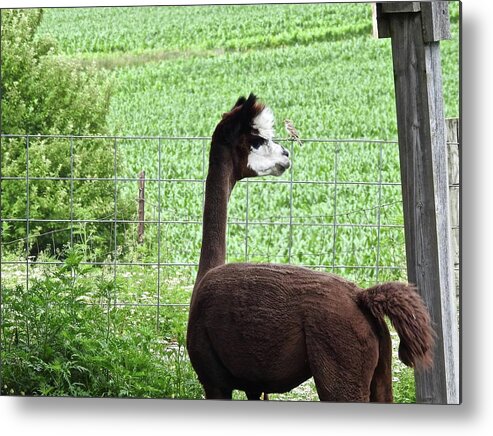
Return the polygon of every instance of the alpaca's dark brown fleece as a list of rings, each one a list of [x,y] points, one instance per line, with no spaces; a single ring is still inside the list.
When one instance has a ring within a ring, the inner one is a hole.
[[[239,178],[253,176],[244,168],[252,119],[263,107],[251,95],[248,99],[240,98],[230,113],[226,114],[216,129],[211,146],[204,213],[203,243],[198,274],[191,301],[187,338],[187,347],[192,364],[205,390],[206,398],[230,399],[234,388],[245,391],[249,399],[258,399],[262,393],[287,392],[313,375],[320,400],[332,401],[361,402],[367,401],[392,402],[391,339],[383,316],[389,317],[400,338],[399,357],[408,366],[427,366],[431,361],[433,335],[427,310],[414,288],[404,283],[386,283],[364,290],[339,276],[288,265],[238,263],[224,265],[227,204],[231,191]]]
[[[200,283],[198,293],[191,312],[191,323],[201,328],[194,328],[190,335],[191,342],[200,345],[189,350],[192,362],[202,362],[195,367],[208,397],[230,397],[231,389],[239,389],[249,393],[289,391],[313,375],[320,399],[331,401],[392,401],[391,366],[391,348],[389,332],[383,320],[384,315],[389,316],[401,338],[400,355],[404,362],[411,366],[427,365],[431,358],[432,334],[427,313],[417,293],[405,283],[389,283],[364,290],[337,276],[288,265],[258,264],[229,264],[212,269]]]

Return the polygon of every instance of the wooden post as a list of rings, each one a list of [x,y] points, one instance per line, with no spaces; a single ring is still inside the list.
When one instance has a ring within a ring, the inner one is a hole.
[[[447,2],[398,2],[377,4],[375,12],[376,30],[378,37],[391,37],[394,74],[404,216],[408,280],[416,284],[429,310],[437,336],[432,369],[425,371],[415,371],[417,403],[459,404],[459,351],[449,217],[449,191],[447,169],[447,154],[442,89],[439,40],[449,38],[449,23]]]
[[[452,236],[452,250],[457,301],[459,301],[460,287],[460,195],[460,169],[459,164],[460,160],[459,141],[459,120],[456,118],[446,119],[446,125],[448,152],[448,165],[449,187],[450,215],[450,221]]]
[[[145,171],[141,171],[139,175],[139,185],[138,208],[138,244],[142,244],[144,240],[144,223],[145,217],[144,213],[145,195]]]

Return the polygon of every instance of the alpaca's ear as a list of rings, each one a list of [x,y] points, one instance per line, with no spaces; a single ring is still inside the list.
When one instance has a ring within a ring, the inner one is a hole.
[[[247,98],[240,96],[234,107],[228,112],[223,114],[220,124],[216,127],[215,134],[217,138],[222,137],[224,141],[231,142],[240,134],[250,133],[252,126],[252,121],[265,107],[262,103],[258,102],[257,97],[252,92]]]
[[[257,98],[253,93],[249,93],[248,99],[243,96],[240,96],[232,108],[231,111],[240,106],[242,106],[241,110],[244,111],[248,110],[254,106],[257,100]]]
[[[241,131],[245,132],[249,132],[252,125],[253,119],[263,111],[265,107],[262,103],[258,101],[257,97],[252,93],[251,93],[239,110],[238,115],[237,121],[240,126]]]
[[[237,111],[233,112],[236,109],[243,105],[247,100],[244,96],[240,96],[234,105],[230,110],[229,112],[226,112],[222,114],[222,118],[224,119],[228,117],[232,119],[236,116],[237,116],[239,109]]]
[[[257,102],[257,97],[252,93],[250,93],[247,99],[243,102],[241,110],[244,113],[251,113],[255,106]]]
[[[234,105],[231,110],[232,110],[237,107],[242,105],[246,102],[246,98],[244,96],[240,96],[237,101]]]
[[[223,120],[227,120],[228,123],[235,123],[239,125],[249,125],[254,116],[258,113],[258,107],[261,103],[257,103],[257,97],[251,92],[247,99],[243,96],[240,96],[235,104],[231,110],[227,112],[222,115]]]

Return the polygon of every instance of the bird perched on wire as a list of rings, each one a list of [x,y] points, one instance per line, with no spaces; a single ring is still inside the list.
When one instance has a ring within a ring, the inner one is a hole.
[[[301,147],[302,143],[298,132],[294,126],[291,120],[287,119],[284,120],[284,125],[286,130],[289,135],[290,139],[296,141]]]

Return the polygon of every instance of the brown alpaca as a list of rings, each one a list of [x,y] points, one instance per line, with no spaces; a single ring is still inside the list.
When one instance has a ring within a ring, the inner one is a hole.
[[[389,317],[400,338],[399,358],[410,367],[430,365],[433,334],[428,313],[420,297],[410,285],[396,282],[377,285],[365,290],[338,276],[289,265],[237,263],[225,265],[227,206],[230,194],[237,181],[245,177],[283,173],[290,165],[287,151],[273,141],[273,117],[270,111],[251,94],[247,99],[241,97],[231,111],[224,114],[212,137],[203,221],[203,239],[198,273],[191,301],[187,337],[187,348],[192,363],[208,399],[231,399],[233,389],[244,390],[249,399],[259,399],[261,394],[287,392],[313,375],[320,400],[354,402],[392,402],[391,339],[383,316]]]

